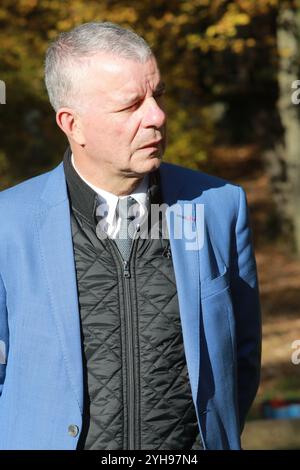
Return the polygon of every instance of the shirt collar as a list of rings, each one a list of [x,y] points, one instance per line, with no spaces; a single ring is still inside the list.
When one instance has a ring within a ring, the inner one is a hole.
[[[68,147],[65,153],[63,161],[69,197],[73,209],[80,213],[89,223],[95,226],[97,223],[95,216],[99,193],[94,189],[100,189],[87,183],[77,172],[73,166],[71,160],[72,153],[70,147]],[[132,194],[133,197],[146,209],[150,203],[161,204],[163,201],[160,186],[160,177],[159,170],[156,170],[145,177]],[[113,194],[101,189],[102,194]],[[118,198],[116,195],[112,195],[115,199],[117,204]]]
[[[76,167],[74,160],[73,153],[71,156],[71,163],[73,167],[79,176],[99,197],[98,199],[100,203],[106,204],[108,211],[108,213],[106,217],[106,221],[109,225],[113,225],[115,222],[115,215],[119,197],[111,192],[107,191],[92,184],[84,178]],[[147,194],[148,186],[148,175],[146,175],[132,193],[127,196],[121,196],[120,199],[130,196],[136,200],[139,204],[143,213],[147,211],[148,207],[148,203],[149,197]]]

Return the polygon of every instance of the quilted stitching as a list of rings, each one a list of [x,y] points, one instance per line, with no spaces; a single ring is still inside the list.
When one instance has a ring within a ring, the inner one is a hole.
[[[136,262],[132,270],[131,291],[134,320],[137,329],[133,330],[138,381],[136,385],[138,392],[136,407],[139,412],[137,419],[137,448],[146,449],[191,449],[198,431],[197,419],[192,398],[184,350],[176,288],[172,260],[161,256],[168,240],[143,240],[138,241]],[[84,352],[88,367],[88,387],[92,417],[85,448],[94,449],[125,449],[127,440],[126,431],[127,402],[126,389],[127,376],[125,350],[126,335],[124,329],[125,314],[123,306],[122,282],[117,276],[116,262],[107,240],[98,240],[93,234],[89,225],[80,220],[80,226],[73,217],[72,226],[79,294],[80,310],[83,334]]]

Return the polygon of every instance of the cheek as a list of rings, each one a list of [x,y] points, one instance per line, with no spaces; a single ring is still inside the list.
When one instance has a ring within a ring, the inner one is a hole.
[[[113,134],[115,138],[118,143],[124,146],[131,146],[138,132],[140,126],[136,119],[130,118],[123,122],[119,122],[115,123],[114,127]]]
[[[92,118],[85,122],[85,134],[86,138],[90,143],[91,145],[96,144],[104,146],[111,149],[123,147],[124,148],[133,146],[140,127],[140,121],[136,115],[101,116],[101,118],[94,115]]]
[[[134,142],[135,139],[138,140],[138,135],[141,128],[141,119],[137,116],[135,115],[131,117],[133,118],[128,122],[127,128],[127,132],[128,138],[130,142]]]
[[[95,119],[91,119],[86,123],[85,130],[86,139],[87,138],[91,144],[97,144],[114,147],[117,143],[122,133],[122,128],[113,121],[108,119],[103,119],[99,120]]]
[[[120,139],[125,134],[126,126],[124,122],[117,116],[111,115],[106,117],[105,118],[101,124],[102,132],[106,135],[104,136],[108,136],[112,139]],[[114,141],[112,141],[111,144],[114,145]]]
[[[105,130],[104,122],[103,124],[103,119],[101,119],[94,114],[92,118],[90,115],[88,119],[85,119],[84,124],[84,132],[86,137],[90,142],[94,140],[99,140],[99,136],[101,139],[101,136],[105,135],[104,128]]]

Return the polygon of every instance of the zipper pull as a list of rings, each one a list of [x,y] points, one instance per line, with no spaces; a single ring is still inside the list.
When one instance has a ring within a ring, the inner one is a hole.
[[[131,276],[130,272],[129,265],[128,261],[123,261],[124,273],[124,277],[126,278],[130,278]]]
[[[165,257],[169,259],[171,258],[171,252],[169,244],[164,250],[162,254]]]

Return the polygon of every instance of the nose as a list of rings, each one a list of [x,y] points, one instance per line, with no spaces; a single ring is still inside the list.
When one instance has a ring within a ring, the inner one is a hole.
[[[143,119],[143,123],[144,127],[154,127],[159,128],[163,126],[165,124],[166,120],[166,114],[163,110],[159,105],[154,97],[151,97],[147,98],[144,104],[145,105]]]

